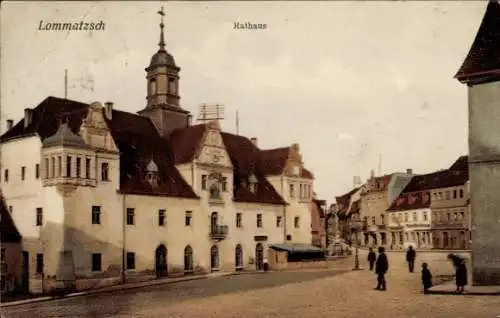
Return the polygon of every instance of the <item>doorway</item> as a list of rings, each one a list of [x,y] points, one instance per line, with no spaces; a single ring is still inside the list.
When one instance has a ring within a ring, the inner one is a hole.
[[[159,279],[161,277],[165,277],[168,275],[167,254],[168,252],[166,246],[163,244],[161,244],[156,248],[155,253],[155,269],[156,275]]]
[[[262,270],[263,268],[263,247],[262,243],[258,243],[256,244],[255,253],[255,257],[256,269],[258,270]]]
[[[22,273],[21,286],[21,290],[26,293],[29,292],[29,252],[26,251],[22,251]]]

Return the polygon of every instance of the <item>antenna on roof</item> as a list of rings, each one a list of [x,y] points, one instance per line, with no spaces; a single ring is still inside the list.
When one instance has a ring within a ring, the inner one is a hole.
[[[67,95],[68,81],[68,71],[69,70],[65,69],[64,86],[64,99],[67,99]]]
[[[203,103],[200,107],[200,111],[199,116],[197,120],[202,122],[223,120],[224,118],[224,105],[220,104],[207,104]]]

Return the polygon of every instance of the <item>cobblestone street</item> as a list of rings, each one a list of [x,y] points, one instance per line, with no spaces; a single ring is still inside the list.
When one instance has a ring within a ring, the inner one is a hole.
[[[352,259],[338,261],[335,266],[338,270],[323,270],[248,274],[185,282],[144,288],[114,293],[92,295],[3,308],[1,317],[175,317],[196,318],[215,317],[219,318],[230,317],[367,317],[500,317],[500,296],[455,296],[423,295],[421,292],[419,271],[412,274],[408,273],[403,253],[389,253],[390,271],[388,278],[388,291],[384,292],[372,290],[375,286],[375,275],[367,270],[342,272],[352,268]],[[452,274],[452,267],[446,260],[446,253],[426,253],[420,252],[417,256],[417,265],[424,261],[429,263],[434,276]],[[361,264],[365,266],[366,252],[361,252]]]

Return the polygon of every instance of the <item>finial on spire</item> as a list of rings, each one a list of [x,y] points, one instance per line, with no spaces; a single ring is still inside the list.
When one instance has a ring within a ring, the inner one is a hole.
[[[159,41],[160,50],[164,50],[165,49],[164,32],[164,18],[165,14],[163,6],[162,6],[160,10],[160,11],[157,12],[161,17],[160,30],[161,28],[160,37],[160,43]]]

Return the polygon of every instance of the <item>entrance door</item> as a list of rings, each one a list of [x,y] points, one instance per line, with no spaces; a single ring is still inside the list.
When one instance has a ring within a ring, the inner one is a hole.
[[[168,271],[167,258],[167,249],[164,244],[161,244],[156,248],[155,253],[155,268],[156,276],[159,277],[163,277],[167,276]]]
[[[255,255],[256,270],[262,270],[263,268],[263,246],[261,243],[257,243],[259,244],[256,244]]]
[[[22,273],[21,286],[21,290],[25,292],[29,292],[29,252],[25,251],[22,251]]]

